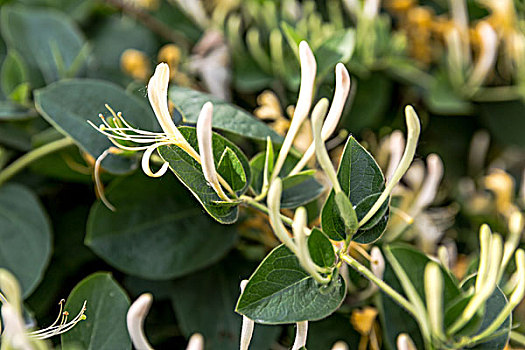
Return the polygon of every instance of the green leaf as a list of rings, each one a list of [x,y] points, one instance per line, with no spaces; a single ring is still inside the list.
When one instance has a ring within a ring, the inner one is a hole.
[[[8,47],[15,50],[26,60],[31,85],[36,88],[64,77],[70,76],[82,66],[81,58],[83,54],[82,49],[86,43],[82,34],[68,16],[58,11],[50,9],[4,6],[0,14],[1,22],[0,29]]]
[[[9,50],[8,54],[2,64],[0,72],[0,79],[1,87],[5,95],[8,96],[21,84],[27,82],[27,69],[23,60],[18,53],[14,50]]]
[[[241,162],[235,153],[230,147],[226,147],[220,159],[218,164],[217,171],[231,186],[234,191],[240,191],[244,188],[247,183],[246,172],[245,172]]]
[[[523,115],[523,111],[525,108],[524,102],[520,100],[515,100],[511,101],[489,102],[479,104],[479,108],[481,119],[484,124],[498,141],[505,145],[515,145],[519,147],[525,147],[525,139],[521,131],[525,126],[525,119]]]
[[[169,145],[159,147],[158,151],[162,158],[169,163],[170,168],[184,185],[188,188],[208,213],[215,219],[221,223],[228,224],[235,222],[238,216],[238,205],[222,204],[220,199],[213,189],[207,182],[203,175],[201,165],[179,147]],[[237,146],[218,134],[213,133],[213,147],[214,159],[216,163],[220,160],[223,153],[228,148],[233,151],[240,162],[244,170],[246,181],[237,193],[239,195],[246,191],[251,180],[251,174],[247,158]],[[192,127],[179,127],[179,130],[189,143],[198,153],[198,144],[196,134],[196,129]]]
[[[315,51],[315,56],[317,60],[318,72],[318,79],[322,80],[326,74],[333,70],[336,64],[340,62],[345,63],[349,61],[352,56],[355,46],[355,29],[347,29],[333,35],[332,37],[322,43]]]
[[[273,142],[282,142],[282,137],[280,136],[263,122],[243,110],[216,97],[193,90],[176,86],[171,86],[169,90],[169,98],[180,111],[183,117],[183,122],[195,124],[197,122],[198,116],[202,107],[206,102],[210,101],[214,104],[213,123],[213,127],[222,130],[231,132],[238,135],[258,140],[266,141],[267,136],[270,136]]]
[[[334,195],[337,210],[341,219],[343,220],[345,227],[345,232],[353,233],[357,231],[358,227],[358,220],[354,209],[346,193],[340,191]]]
[[[333,266],[335,262],[335,254],[334,249],[332,244],[328,238],[320,229],[314,228],[311,233],[309,237],[307,242],[310,255],[314,263],[321,267],[326,267],[328,268]]]
[[[323,185],[318,182],[314,177],[315,171],[311,170],[306,170],[294,175],[283,178],[283,191],[281,197],[281,208],[295,208],[310,202],[321,195],[324,189]],[[266,157],[266,152],[259,153],[250,160],[250,166],[252,173],[252,180],[251,187],[259,195],[263,184],[264,168]],[[280,173],[282,175],[288,173],[293,167],[298,160],[292,157],[288,157]]]
[[[88,219],[85,243],[98,255],[114,267],[128,274],[148,279],[161,280],[179,277],[213,264],[225,255],[235,244],[237,236],[236,231],[231,228],[218,224],[202,213],[201,209],[188,196],[184,189],[173,176],[167,175],[160,179],[152,179],[139,172],[131,176],[119,179],[112,183],[106,194],[109,200],[116,208],[116,212],[112,212],[99,201],[93,205]]]
[[[86,320],[79,322],[73,329],[61,335],[62,347],[67,348],[77,346],[85,350],[100,350],[131,349],[131,341],[128,334],[126,323],[126,315],[131,302],[125,292],[112,277],[109,273],[98,272],[87,277],[75,286],[68,298],[65,307],[70,314],[74,314],[80,310],[84,302],[87,301]]]
[[[396,343],[398,335],[402,333],[409,333],[416,344],[417,349],[424,348],[417,324],[409,314],[386,294],[381,293],[383,309],[385,310],[382,314],[385,340],[392,345]],[[424,287],[424,273],[427,263],[431,261],[425,254],[412,247],[400,244],[388,246],[391,252],[406,273],[422,301],[426,306]],[[456,300],[460,294],[460,290],[457,283],[445,269],[441,267],[444,284],[444,292],[443,297],[445,310],[448,305]],[[405,295],[404,291],[391,266],[387,261],[383,280],[402,295]]]
[[[144,130],[156,131],[161,130],[152,111],[145,102],[126,92],[115,84],[103,81],[84,79],[73,79],[54,83],[44,88],[35,91],[35,100],[36,108],[44,118],[63,134],[74,139],[79,146],[93,157],[97,158],[112,145],[108,138],[100,133],[87,123],[89,119],[97,125],[101,123],[98,114],[110,115],[104,105],[108,104],[116,111],[121,111],[126,120],[135,126]],[[128,173],[134,164],[134,160],[116,156],[110,154],[101,164],[107,170],[114,173]]]
[[[338,313],[336,313],[321,321],[313,322],[309,323],[308,328],[307,348],[315,350],[318,349],[331,349],[334,344],[338,341],[343,341],[350,345],[350,349],[357,349],[361,336],[352,326],[349,318]]]
[[[236,299],[240,292],[239,285],[242,276],[248,276],[255,266],[251,263],[234,255],[230,255],[229,257],[217,264],[201,272],[183,278],[173,282],[173,287],[169,292],[177,319],[181,330],[184,336],[189,337],[194,333],[199,332],[205,337],[205,349],[210,350],[220,349],[225,350],[239,350],[240,333],[242,317],[234,312]],[[269,350],[277,339],[281,331],[280,327],[274,327],[256,325],[254,331],[250,349],[257,350]]]
[[[343,279],[338,275],[329,285],[320,285],[306,272],[302,269],[296,256],[285,246],[281,245],[273,250],[263,261],[251,277],[237,304],[236,311],[259,323],[268,324],[274,324],[293,323],[308,320],[312,321],[324,318],[331,314],[338,309],[346,294],[346,286]]]
[[[385,189],[385,184],[384,177],[379,167],[372,156],[351,136],[346,143],[340,163],[337,176],[343,191],[348,197],[350,201],[355,207],[357,217],[360,221],[368,211],[363,205],[359,206],[360,203],[366,199],[366,203],[372,205],[368,197],[374,195],[378,196]],[[345,226],[343,221],[340,217],[335,200],[335,195],[333,189],[322,210],[321,218],[323,231],[333,240],[346,240]],[[380,219],[376,221],[377,218],[372,218],[372,222],[377,223],[372,227],[365,225],[356,232],[353,237],[358,243],[371,243],[379,238],[384,231],[388,218],[388,211],[381,208],[380,212],[382,214]]]
[[[33,118],[37,116],[34,110],[30,110],[11,101],[0,101],[0,121],[6,121],[23,120]]]
[[[40,282],[51,256],[51,228],[45,211],[35,195],[25,187],[14,184],[7,184],[0,187],[0,243],[0,267],[9,270],[20,281],[23,297],[29,296]]]

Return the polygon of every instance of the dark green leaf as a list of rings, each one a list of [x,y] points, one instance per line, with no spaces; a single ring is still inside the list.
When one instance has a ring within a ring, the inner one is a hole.
[[[0,101],[0,121],[5,121],[20,120],[32,118],[36,117],[37,115],[34,110],[30,110],[11,101]]]
[[[33,87],[39,87],[46,83],[50,83],[61,78],[70,77],[82,66],[82,49],[85,45],[85,41],[81,33],[69,17],[58,11],[49,9],[17,7],[5,7],[1,11],[1,30],[8,47],[17,51],[26,61],[29,73],[30,82]]]
[[[184,335],[188,337],[197,331],[205,336],[205,349],[210,350],[220,349],[225,350],[239,350],[239,343],[241,324],[241,317],[234,312],[236,298],[240,292],[239,285],[241,278],[248,275],[254,266],[243,259],[231,256],[221,262],[203,271],[178,280],[173,283],[173,287],[169,292],[179,324]],[[256,325],[254,331],[250,349],[259,350],[269,350],[281,331],[280,327],[272,327]]]
[[[523,113],[525,106],[524,101],[517,100],[512,101],[490,102],[479,104],[481,117],[483,122],[497,140],[503,144],[510,145],[516,145],[520,147],[525,147],[525,139],[521,131],[525,126],[525,119]]]
[[[241,162],[233,150],[228,147],[226,147],[218,163],[217,171],[231,186],[234,191],[240,191],[246,186],[247,182],[246,174],[244,170],[243,166]]]
[[[183,122],[195,124],[202,107],[206,102],[210,101],[214,104],[213,123],[213,127],[222,130],[228,131],[242,136],[259,140],[265,141],[269,135],[273,142],[282,142],[282,137],[280,136],[263,122],[243,110],[216,97],[193,90],[176,86],[171,86],[169,92],[169,98],[181,112],[183,117]]]
[[[156,131],[160,128],[150,107],[136,97],[126,92],[116,85],[108,82],[86,79],[75,79],[57,82],[35,92],[35,101],[37,109],[47,121],[64,134],[74,139],[81,148],[95,158],[99,157],[102,153],[112,145],[108,139],[87,123],[89,119],[97,125],[101,123],[98,114],[110,115],[104,105],[108,103],[115,111],[121,111],[123,115],[131,124],[144,130]],[[103,167],[110,172],[119,173],[128,172],[134,164],[132,160],[110,154],[102,163]]]
[[[86,320],[79,322],[73,329],[61,335],[62,347],[67,348],[77,346],[85,350],[100,350],[131,349],[131,341],[128,334],[126,323],[126,315],[131,302],[125,292],[112,277],[109,273],[102,273],[98,272],[91,275],[80,282],[72,291],[67,300],[65,308],[72,314],[76,314],[87,300]]]
[[[318,320],[328,316],[338,309],[346,294],[346,286],[343,279],[338,275],[329,285],[319,285],[308,273],[303,270],[294,254],[286,247],[282,245],[273,250],[263,261],[251,277],[237,304],[236,311],[259,323],[272,324],[293,323],[308,320]]]
[[[158,149],[161,156],[165,161],[169,163],[170,168],[184,185],[188,188],[209,214],[218,221],[224,224],[232,223],[236,221],[238,216],[238,206],[218,203],[221,199],[207,182],[203,175],[201,165],[184,151],[178,147],[169,145],[170,146],[162,146]],[[218,134],[214,133],[212,138],[213,144],[213,149],[215,164],[219,161],[226,148],[230,148],[235,154],[242,165],[247,180],[237,194],[242,194],[247,188],[251,180],[251,174],[248,161],[246,157],[239,148],[229,141]],[[179,127],[180,131],[194,149],[198,152],[198,145],[195,128],[191,127]]]
[[[350,349],[358,349],[357,345],[358,345],[361,337],[359,333],[353,328],[348,317],[346,317],[338,313],[336,313],[321,321],[313,322],[309,323],[308,330],[307,348],[312,350],[331,349],[334,344],[338,341],[345,341],[350,347]]]
[[[148,279],[168,279],[182,276],[212,264],[217,261],[231,249],[237,239],[236,231],[231,228],[218,224],[202,213],[201,209],[193,202],[184,189],[172,176],[167,175],[159,179],[152,179],[141,173],[115,181],[107,191],[107,197],[116,208],[116,212],[112,212],[100,202],[95,203],[91,210],[87,226],[86,244],[97,254],[114,267],[128,274]]]
[[[5,95],[8,96],[21,84],[27,82],[27,74],[25,64],[23,60],[18,53],[14,50],[10,50],[3,63],[2,64],[0,72],[1,87]]]
[[[308,238],[308,249],[311,257],[314,263],[321,267],[326,267],[328,268],[333,266],[335,262],[335,254],[334,249],[332,244],[328,238],[323,232],[318,229],[314,228]]]
[[[344,149],[337,175],[343,192],[347,194],[351,203],[355,206],[370,196],[379,194],[385,189],[385,183],[383,175],[379,167],[371,155],[351,136],[347,142]],[[329,196],[323,208],[321,216],[323,230],[331,239],[338,240],[342,240],[346,239],[345,226],[343,221],[340,217],[335,201],[334,191],[332,191]],[[355,233],[353,237],[361,243],[370,243],[378,239],[384,231],[388,217],[388,211],[384,212],[380,209],[383,214],[380,220],[371,228],[366,225]],[[363,213],[369,212],[361,206],[358,212]],[[358,220],[363,217],[358,215]],[[364,203],[369,203],[369,199]],[[371,219],[375,221],[376,217]]]
[[[7,184],[0,187],[0,267],[5,268],[15,275],[21,285],[23,297],[27,297],[34,290],[41,280],[51,255],[51,228],[46,214],[36,196],[26,188],[16,184]]]

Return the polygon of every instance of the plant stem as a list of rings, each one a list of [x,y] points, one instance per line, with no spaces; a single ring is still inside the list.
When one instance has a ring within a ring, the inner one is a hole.
[[[68,147],[74,145],[74,141],[68,137],[61,139],[57,140],[44,145],[29,152],[19,158],[4,169],[0,173],[0,186],[10,179],[15,175],[26,167],[33,162],[47,155]]]
[[[258,202],[251,197],[247,196],[242,196],[239,198],[245,202],[243,203],[245,203],[267,214],[269,214],[269,209],[263,204]],[[290,226],[292,226],[293,221],[292,219],[281,214],[281,218],[284,222]]]
[[[510,339],[514,342],[520,344],[521,346],[525,346],[525,335],[523,335],[517,332],[513,331],[511,331],[510,335]]]
[[[410,314],[416,318],[418,317],[416,311],[414,307],[411,303],[395,290],[381,279],[374,275],[372,271],[371,271],[352,257],[346,254],[342,254],[341,259],[372,282],[376,284],[382,291],[388,295],[395,301],[408,311]]]

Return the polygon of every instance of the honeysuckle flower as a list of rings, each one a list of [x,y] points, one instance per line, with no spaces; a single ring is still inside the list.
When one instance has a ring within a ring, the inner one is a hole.
[[[162,46],[157,55],[157,62],[164,62],[168,64],[170,72],[170,80],[173,80],[176,76],[180,61],[181,55],[180,49],[177,45],[173,44],[167,44]]]
[[[181,9],[197,24],[202,28],[208,28],[210,20],[205,10],[202,0],[174,0]]]
[[[439,265],[434,262],[429,262],[425,268],[424,276],[425,296],[427,311],[429,318],[432,333],[440,336],[444,336],[443,321],[443,279]]]
[[[400,161],[403,154],[403,150],[405,146],[405,142],[404,137],[402,131],[396,130],[389,136],[388,143],[389,141],[390,159],[389,164],[387,170],[385,174],[387,181],[390,181],[396,168],[398,167]]]
[[[270,224],[274,232],[278,239],[290,249],[293,253],[297,255],[297,247],[295,243],[284,225],[280,216],[280,206],[282,190],[282,183],[281,179],[277,178],[270,185],[268,193],[267,202],[269,211],[268,216],[269,214]]]
[[[359,348],[367,348],[368,342],[371,349],[379,349],[379,346],[377,342],[377,338],[374,327],[378,313],[377,309],[367,306],[362,309],[354,309],[351,314],[350,321],[353,327],[361,336],[359,344]]]
[[[296,323],[296,335],[292,350],[299,350],[304,347],[306,346],[307,335],[308,331],[308,321],[302,321],[304,322],[300,322]]]
[[[466,85],[473,88],[479,87],[483,83],[490,72],[492,70],[497,57],[498,39],[497,33],[489,23],[482,21],[476,27],[476,31],[481,41],[481,49],[473,70]]]
[[[417,350],[417,349],[411,338],[408,334],[404,333],[403,333],[398,336],[397,341],[397,350]]]
[[[311,106],[313,95],[314,84],[317,67],[315,58],[308,44],[304,41],[302,41],[299,46],[299,53],[301,68],[301,81],[297,103],[293,115],[290,127],[281,148],[275,164],[271,179],[272,181],[276,179],[286,159],[295,137],[299,131],[301,126],[308,115]]]
[[[334,132],[338,124],[350,91],[350,76],[343,63],[338,63],[335,68],[336,74],[336,85],[331,107],[330,108],[321,130],[321,137],[323,141],[326,141]],[[315,144],[312,143],[291,172],[290,175],[298,173],[309,161],[315,155]]]
[[[87,301],[85,301],[80,311],[72,320],[68,320],[69,314],[67,311],[63,311],[63,307],[65,300],[60,300],[60,310],[54,323],[46,328],[33,331],[28,330],[22,315],[21,297],[19,284],[15,277],[5,269],[0,269],[0,288],[2,292],[0,295],[2,322],[4,329],[1,335],[2,344],[10,345],[13,348],[26,350],[45,349],[46,347],[40,341],[66,332],[70,330],[79,322],[86,319],[85,313]]]
[[[385,268],[385,261],[380,249],[375,246],[371,249],[370,253],[371,261],[371,269],[374,275],[380,279],[383,279],[383,276]]]
[[[253,333],[254,325],[254,321],[245,316],[243,316],[240,341],[240,350],[248,350],[251,340]],[[248,282],[248,280],[243,280],[240,284],[241,294],[243,293],[246,286]]]
[[[321,269],[313,261],[310,254],[307,242],[307,236],[305,229],[307,226],[307,213],[305,207],[300,207],[295,211],[294,220],[292,224],[292,228],[294,235],[294,241],[296,245],[297,251],[296,255],[302,267],[320,284],[325,284],[330,282],[330,278],[322,276],[319,272]]]
[[[487,190],[491,191],[494,195],[496,200],[496,208],[498,212],[504,215],[513,211],[514,206],[513,201],[515,186],[514,179],[507,173],[501,169],[492,169],[489,175],[484,178],[484,186]]]
[[[229,197],[224,192],[219,182],[219,178],[215,166],[213,153],[212,134],[212,122],[213,106],[211,102],[207,102],[203,106],[199,115],[196,129],[200,155],[202,169],[205,179],[221,199],[227,201],[231,201]],[[226,182],[222,183],[228,187],[228,190],[231,194],[233,191]]]
[[[190,337],[186,350],[204,350],[204,337],[199,333],[195,333]]]
[[[138,297],[133,303],[130,307],[127,313],[127,327],[133,344],[136,349],[145,350],[153,350],[152,346],[149,343],[144,333],[144,329],[143,328],[145,319],[151,306],[153,299],[152,295],[149,293],[145,293]]]
[[[331,350],[349,350],[349,348],[347,344],[343,341],[338,341],[332,346]]]

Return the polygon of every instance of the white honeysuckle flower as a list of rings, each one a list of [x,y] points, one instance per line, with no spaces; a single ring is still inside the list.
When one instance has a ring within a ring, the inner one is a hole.
[[[77,323],[86,319],[85,312],[87,308],[87,301],[84,302],[80,311],[72,320],[68,321],[69,312],[65,311],[62,312],[63,304],[66,300],[61,300],[60,305],[60,311],[58,316],[54,323],[46,328],[40,330],[29,332],[28,334],[30,338],[41,339],[47,339],[52,337],[66,332],[72,329]]]
[[[349,350],[349,348],[347,344],[343,341],[338,341],[332,346],[331,350]]]
[[[219,178],[215,166],[213,153],[212,134],[212,124],[213,106],[211,102],[207,102],[203,106],[199,115],[197,123],[196,130],[199,148],[202,169],[205,179],[221,199],[227,201],[231,201],[229,197],[224,192],[219,182]]]
[[[363,6],[363,14],[366,18],[370,19],[374,19],[378,15],[380,6],[380,0],[365,0]]]
[[[443,164],[440,158],[437,154],[430,154],[427,158],[427,174],[409,213],[413,218],[434,201],[440,184],[443,176]]]
[[[254,325],[254,321],[245,316],[243,316],[242,327],[241,331],[240,344],[240,350],[248,350],[251,340],[253,333]],[[248,280],[243,280],[240,284],[241,294],[243,293],[246,286],[248,282]]]
[[[169,66],[165,63],[160,63],[156,69],[148,84],[148,98],[163,132],[154,132],[142,130],[134,127],[126,121],[120,112],[116,113],[106,104],[106,108],[110,111],[112,117],[107,120],[99,113],[103,124],[97,126],[88,120],[89,124],[106,136],[115,145],[102,153],[95,163],[94,171],[96,188],[102,201],[111,209],[115,209],[105,197],[100,177],[101,162],[110,154],[115,154],[127,151],[144,151],[141,162],[142,168],[145,174],[151,177],[159,177],[165,174],[169,167],[168,163],[164,162],[159,170],[155,172],[151,170],[149,162],[154,152],[161,146],[172,145],[179,147],[200,164],[201,157],[183,136],[174,123],[169,112],[167,94],[169,82]],[[234,194],[227,182],[216,174],[211,147],[211,139],[212,135],[211,126],[212,110],[211,103],[206,103],[202,109],[197,127],[199,139],[204,143],[201,149],[205,149],[202,153],[206,156],[207,162],[203,166],[203,171],[206,179],[214,189],[222,200],[230,200],[223,192],[221,186],[215,185],[219,183],[229,192]]]
[[[296,255],[298,250],[296,245],[291,237],[282,220],[280,216],[281,199],[282,189],[282,181],[280,178],[276,178],[271,184],[268,191],[267,201],[268,207],[268,213],[271,227],[273,231],[279,240],[284,244]]]
[[[371,262],[371,269],[374,275],[380,279],[383,279],[384,272],[385,270],[385,261],[380,249],[377,246],[373,246],[370,252]]]
[[[1,312],[3,322],[4,330],[2,333],[2,343],[5,342],[7,346],[15,349],[24,350],[34,350],[28,335],[26,332],[23,320],[21,316],[15,308],[8,303],[2,305]]]
[[[198,24],[200,28],[205,28],[209,27],[210,20],[205,10],[202,0],[173,0],[184,12],[187,15],[197,24]]]
[[[486,22],[480,22],[476,28],[481,41],[481,50],[478,58],[468,82],[468,86],[475,88],[479,87],[485,80],[487,76],[493,68],[497,57],[498,40],[498,36],[496,32],[490,24]]]
[[[338,124],[350,91],[350,84],[351,86],[350,76],[344,64],[338,63],[335,68],[336,76],[336,85],[331,105],[327,116],[321,130],[321,137],[323,141],[326,141],[334,132]],[[292,175],[297,173],[302,170],[314,155],[315,153],[315,144],[312,142],[298,163],[290,173]]]
[[[288,153],[292,146],[294,139],[308,115],[312,102],[317,66],[315,58],[307,42],[302,40],[299,46],[299,52],[301,68],[301,80],[298,98],[289,129],[286,135],[279,153],[272,175],[271,180],[276,179],[287,157]]]
[[[152,303],[153,299],[152,295],[149,293],[144,293],[137,298],[130,307],[127,313],[127,317],[126,318],[128,331],[135,349],[146,350],[153,350],[153,347],[149,343],[144,333],[144,322]]]
[[[204,337],[199,333],[194,333],[190,338],[186,350],[204,350]]]
[[[403,133],[399,130],[395,130],[389,137],[388,144],[389,142],[390,158],[388,166],[385,176],[388,182],[392,178],[393,174],[399,163],[403,154],[404,149],[405,145],[405,141]]]
[[[408,334],[404,333],[403,333],[398,336],[397,341],[397,350],[417,350],[411,338]]]
[[[306,346],[307,335],[308,331],[308,321],[302,321],[304,322],[300,322],[296,323],[296,335],[292,350],[300,350],[301,348]]]

